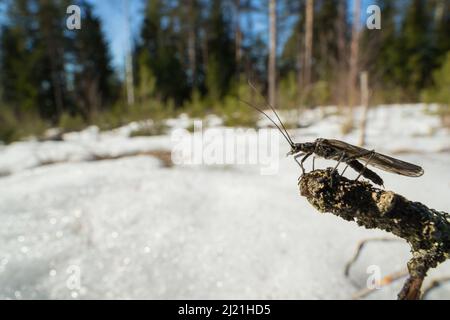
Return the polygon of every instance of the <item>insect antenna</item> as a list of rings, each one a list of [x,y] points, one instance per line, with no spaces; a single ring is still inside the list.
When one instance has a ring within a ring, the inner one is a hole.
[[[257,89],[249,79],[248,82],[249,85],[253,90],[255,92],[262,98],[266,105],[270,107],[270,108],[273,112],[284,130],[289,140],[291,145],[295,144],[294,143],[287,130],[280,118],[278,114],[275,109],[268,101]]]
[[[294,144],[290,138],[290,137],[286,135],[277,123],[264,112],[264,111],[248,102],[239,98],[238,98],[241,102],[256,110],[265,116],[268,120],[272,122],[280,132],[285,138],[292,148],[294,145]]]

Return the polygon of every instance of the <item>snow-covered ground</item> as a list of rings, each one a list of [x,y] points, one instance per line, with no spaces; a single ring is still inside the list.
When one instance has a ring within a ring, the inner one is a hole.
[[[222,166],[184,165],[167,168],[158,159],[146,156],[133,156],[114,160],[90,161],[96,157],[114,156],[154,150],[172,150],[171,136],[129,138],[130,132],[138,128],[140,124],[131,124],[113,131],[99,132],[94,126],[78,133],[65,134],[63,142],[24,141],[0,147],[0,242],[0,298],[25,299],[121,298],[162,299],[350,299],[353,294],[366,286],[367,268],[372,265],[379,266],[382,276],[403,269],[409,257],[409,248],[403,241],[369,244],[347,278],[343,274],[345,264],[351,257],[359,240],[371,237],[392,237],[383,231],[363,229],[329,214],[319,214],[299,195],[297,184],[299,169],[293,159],[284,157],[289,148],[284,140],[279,140],[279,170],[274,175],[261,175],[258,165],[228,165]],[[426,174],[420,178],[409,178],[381,172],[386,188],[439,210],[449,211],[450,203],[450,133],[441,127],[438,118],[424,113],[424,105],[405,105],[401,106],[381,106],[369,112],[367,145],[377,150],[423,166]],[[342,116],[334,115],[332,107],[321,110],[311,111],[301,116],[301,124],[310,126],[292,132],[296,141],[311,141],[318,137],[341,139],[356,144],[359,134],[357,130],[348,135],[341,135]],[[401,280],[370,295],[369,299],[394,298],[402,285]],[[430,272],[426,284],[437,277],[450,276],[450,263],[446,262]],[[430,292],[429,299],[450,299],[450,283]],[[172,128],[189,127],[192,120],[182,117],[168,122]],[[220,126],[220,121],[212,117],[209,125]],[[316,166],[327,166],[331,163],[318,160]],[[318,121],[323,113],[331,114]],[[355,176],[349,170],[347,176]]]

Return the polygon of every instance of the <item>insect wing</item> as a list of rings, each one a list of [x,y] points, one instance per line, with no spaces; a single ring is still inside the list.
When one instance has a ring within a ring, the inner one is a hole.
[[[320,139],[320,144],[327,144],[339,150],[340,151],[344,152],[349,156],[356,156],[363,153],[370,152],[371,151],[366,149],[344,142],[339,140],[329,139]]]
[[[375,153],[371,159],[370,164],[375,167],[386,171],[395,173],[406,176],[413,177],[418,177],[423,175],[424,171],[421,167],[407,162],[378,153]],[[369,160],[369,156],[365,156],[359,159]]]
[[[367,161],[370,159],[370,165],[388,172],[390,172],[406,176],[415,177],[423,176],[424,170],[419,166],[382,154],[376,152],[372,154],[369,150],[349,144],[345,142],[331,139],[328,139],[323,141],[332,146],[345,152],[348,156]]]

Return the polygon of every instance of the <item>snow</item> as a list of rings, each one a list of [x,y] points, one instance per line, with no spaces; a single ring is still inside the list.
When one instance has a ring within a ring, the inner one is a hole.
[[[373,237],[394,237],[382,231],[364,229],[328,214],[319,214],[298,194],[297,181],[299,169],[293,160],[284,156],[288,150],[287,142],[279,140],[279,171],[272,175],[261,175],[259,166],[249,165],[185,165],[166,168],[157,158],[136,156],[104,161],[89,161],[96,155],[121,155],[137,151],[171,149],[171,136],[129,138],[130,133],[141,126],[137,122],[109,132],[100,132],[95,126],[78,133],[66,134],[61,142],[22,141],[0,148],[0,172],[10,173],[0,178],[0,298],[23,299],[118,299],[350,299],[354,293],[365,287],[368,276],[366,270],[371,265],[379,265],[382,276],[403,269],[409,257],[409,247],[402,241],[369,244],[353,268],[349,279],[343,276],[344,264],[350,259],[359,240]],[[449,132],[441,128],[437,117],[423,113],[424,105],[397,105],[376,107],[369,112],[368,145],[387,153],[403,152],[397,157],[423,166],[426,174],[420,178],[408,178],[382,172],[387,188],[440,210],[448,211],[450,182],[449,155]],[[319,136],[357,142],[358,131],[343,136],[340,131],[341,118],[329,107],[330,115],[317,122],[323,110],[308,111],[299,120],[309,119],[311,125],[293,132],[296,141],[312,140]],[[399,281],[370,295],[368,299],[394,299],[403,282]],[[430,272],[426,284],[436,278],[450,275],[450,263],[446,262]],[[450,283],[432,291],[429,299],[450,299]],[[183,116],[167,122],[173,128],[186,128],[192,124],[192,119]],[[210,124],[220,128],[221,122],[212,116]],[[316,166],[328,166],[331,162],[317,160]],[[347,177],[356,176],[348,170]]]

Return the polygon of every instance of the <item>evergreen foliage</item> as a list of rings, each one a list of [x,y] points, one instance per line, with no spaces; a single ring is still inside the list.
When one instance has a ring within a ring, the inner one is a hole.
[[[74,1],[82,10],[82,30],[67,30],[66,25],[66,7],[73,3],[68,0],[3,0],[5,10],[0,27],[0,140],[11,141],[53,125],[65,126],[68,130],[94,123],[107,128],[119,125],[130,119],[148,118],[161,119],[174,112],[187,112],[196,116],[203,116],[210,112],[223,114],[228,124],[253,123],[254,119],[244,114],[252,111],[239,104],[236,96],[244,94],[253,99],[251,92],[243,90],[249,78],[266,94],[267,84],[267,30],[260,27],[268,24],[268,8],[266,2],[251,0],[228,1],[214,0],[156,0],[146,1],[139,32],[133,38],[133,60],[136,106],[127,106],[125,99],[125,85],[121,70],[113,70],[109,46],[102,29],[102,22],[95,12],[95,2],[83,0]],[[413,102],[421,99],[448,105],[448,85],[450,41],[450,0],[373,0],[381,9],[381,30],[369,30],[365,28],[366,8],[362,6],[360,49],[358,69],[368,71],[376,102]],[[311,81],[307,88],[302,85],[303,60],[305,37],[305,0],[295,3],[284,0],[278,0],[278,90],[279,107],[295,109],[326,104],[342,104],[346,103],[352,21],[351,2],[338,0],[314,0],[314,12]],[[32,120],[37,126],[25,125]]]

